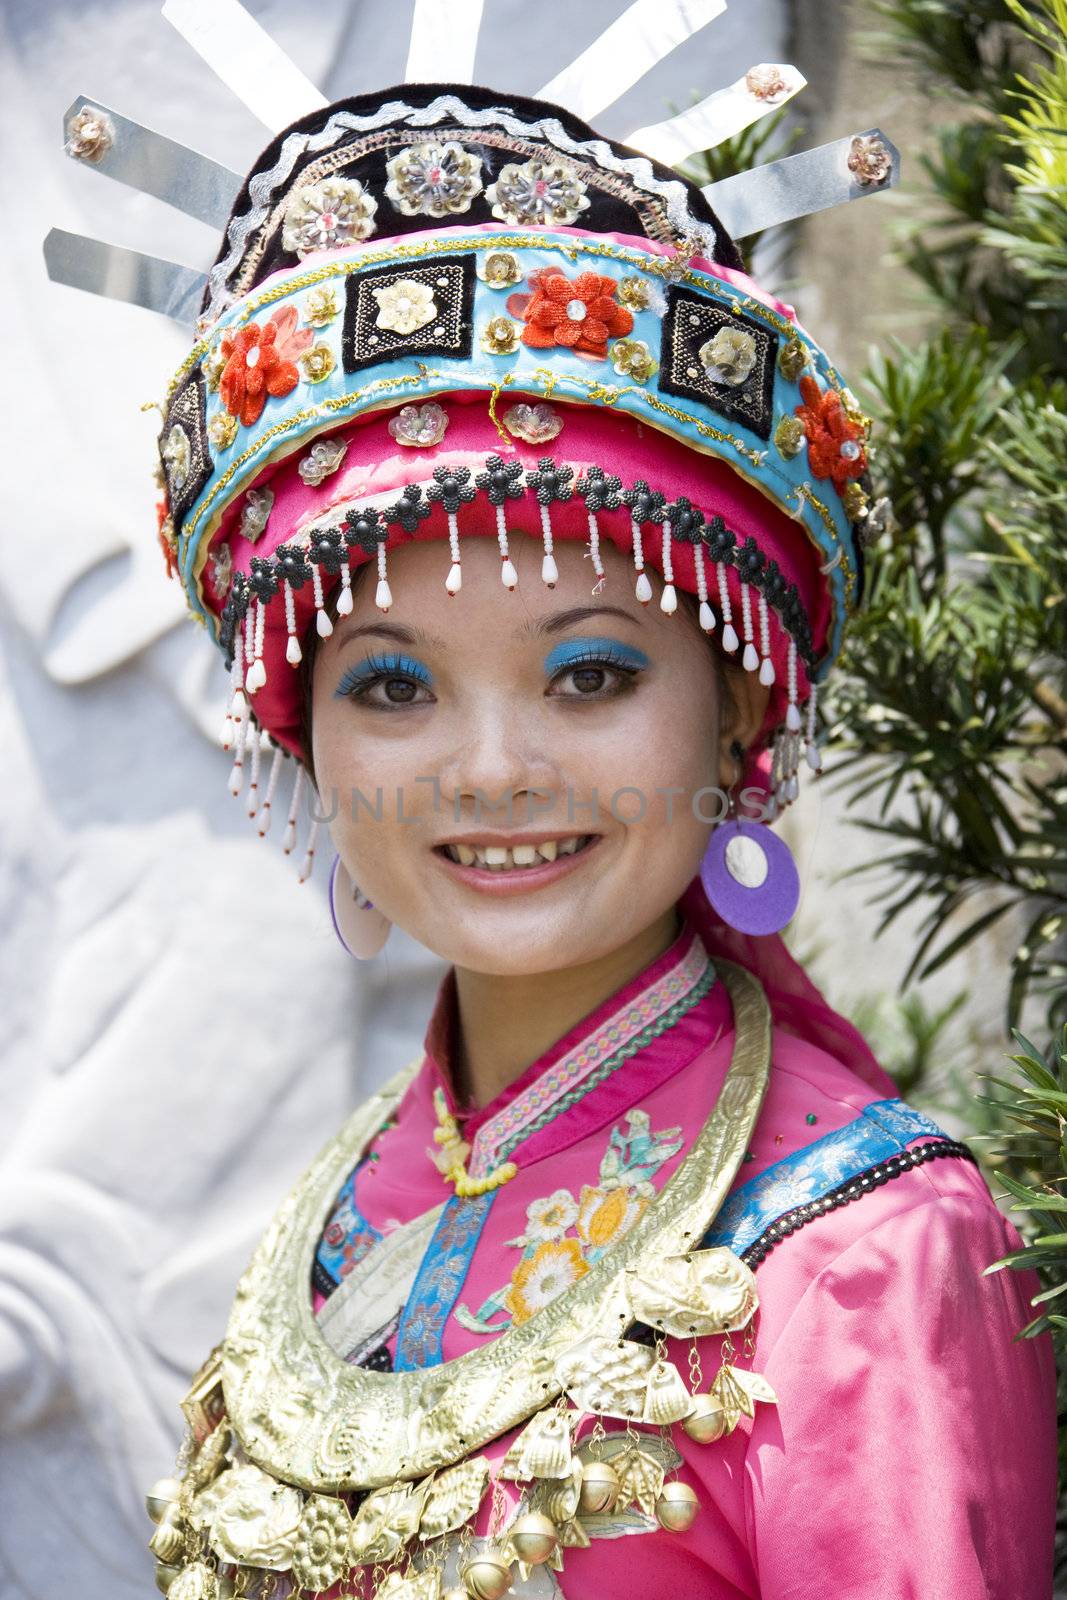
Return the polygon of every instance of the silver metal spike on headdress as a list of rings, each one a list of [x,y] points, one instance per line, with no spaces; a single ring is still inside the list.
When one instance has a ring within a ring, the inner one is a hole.
[[[325,97],[237,0],[164,0],[161,13],[239,100],[275,134],[308,114],[329,104]]]
[[[80,97],[73,102],[64,116],[66,154],[143,193],[148,194],[214,227],[224,228],[243,182],[242,176],[194,150],[150,129],[95,101]]]
[[[659,61],[726,10],[726,0],[636,0],[572,62],[538,91],[537,98],[555,101],[589,122],[641,80]]]
[[[704,186],[702,193],[734,240],[894,186],[899,182],[900,152],[876,127],[752,169]]]
[[[187,326],[194,321],[207,279],[206,274],[184,265],[95,239],[54,228],[46,236],[43,247],[48,275],[53,281],[156,311]]]
[[[732,84],[716,91],[695,105],[669,119],[635,130],[623,141],[653,159],[675,166],[697,152],[713,148],[780,107],[806,87],[806,80],[795,67],[787,64],[758,64]]]
[[[453,0],[446,6],[439,0],[415,0],[415,4],[404,82],[426,82],[473,83],[478,40],[485,0]]]

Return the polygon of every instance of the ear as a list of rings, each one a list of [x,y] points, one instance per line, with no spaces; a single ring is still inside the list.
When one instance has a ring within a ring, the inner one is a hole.
[[[730,748],[736,740],[746,751],[755,740],[763,723],[771,690],[760,683],[756,672],[747,672],[729,660],[723,664],[722,680],[725,691],[721,708],[719,740],[719,785],[726,793],[737,783],[740,775],[737,761]]]

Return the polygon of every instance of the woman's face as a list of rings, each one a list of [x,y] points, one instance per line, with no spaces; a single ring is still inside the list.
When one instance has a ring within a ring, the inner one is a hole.
[[[606,540],[602,552],[607,581],[601,596],[591,597],[590,566],[580,545],[567,541],[556,548],[559,582],[550,590],[540,581],[541,542],[524,536],[511,541],[520,584],[510,593],[502,586],[497,541],[486,537],[464,541],[461,593],[447,594],[448,549],[439,540],[403,547],[388,556],[393,605],[386,616],[375,607],[373,574],[357,588],[353,610],[317,648],[312,680],[313,759],[323,808],[338,808],[329,830],[350,877],[384,914],[447,962],[486,974],[513,975],[571,967],[607,954],[638,935],[672,906],[695,874],[720,800],[703,790],[736,780],[729,738],[750,736],[762,706],[722,729],[712,650],[686,612],[661,613],[657,596],[647,608],[634,599],[632,565]],[[746,675],[737,681],[741,697],[751,697]]]

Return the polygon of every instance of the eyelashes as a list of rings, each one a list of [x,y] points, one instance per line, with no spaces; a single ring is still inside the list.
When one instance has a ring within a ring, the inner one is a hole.
[[[545,693],[551,698],[578,701],[604,700],[629,691],[650,662],[644,652],[617,642],[572,640],[557,646],[544,660],[550,687]],[[432,703],[433,676],[423,663],[398,651],[374,655],[343,672],[334,697],[351,699],[363,705],[388,711]],[[600,675],[600,681],[582,689],[560,690],[555,686],[578,673]]]
[[[609,665],[631,673],[647,668],[650,664],[649,659],[639,648],[608,638],[578,638],[565,641],[555,647],[545,658],[545,671],[551,678],[562,668],[592,663]]]
[[[398,651],[391,652],[369,657],[345,671],[334,693],[340,700],[386,678],[411,678],[428,690],[434,681],[434,674],[419,661]]]

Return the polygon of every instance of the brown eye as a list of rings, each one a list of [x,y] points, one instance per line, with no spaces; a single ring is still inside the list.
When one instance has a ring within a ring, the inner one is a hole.
[[[588,666],[573,670],[572,676],[575,686],[582,693],[594,693],[603,687],[605,678],[604,668]]]
[[[414,700],[418,686],[408,679],[402,678],[389,678],[381,681],[381,685],[386,699],[395,704],[406,704]]]

